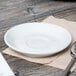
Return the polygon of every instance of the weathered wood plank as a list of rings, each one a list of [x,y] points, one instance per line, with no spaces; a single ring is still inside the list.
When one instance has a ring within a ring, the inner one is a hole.
[[[76,21],[76,8],[72,8],[59,12],[55,13],[52,15],[58,18],[62,18],[73,21]]]
[[[23,16],[24,15],[26,20],[27,18],[28,20],[28,16],[31,17],[31,15],[30,14],[33,13],[36,19],[37,18],[43,17],[47,15],[47,16],[59,11],[61,11],[68,8],[72,7],[76,7],[75,5],[76,5],[75,1],[74,3],[66,2],[67,3],[63,2],[55,1],[57,2],[48,0],[47,1],[45,0],[36,0],[38,1],[34,0],[35,1],[29,0],[20,0],[22,1],[16,0],[7,0],[0,3],[1,4],[0,7],[0,21],[7,20],[11,19],[11,17],[16,17]],[[31,7],[32,7],[32,12],[29,14],[30,13],[26,10]]]

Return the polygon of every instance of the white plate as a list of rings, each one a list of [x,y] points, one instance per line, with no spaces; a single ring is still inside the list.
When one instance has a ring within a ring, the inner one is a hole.
[[[59,26],[53,24],[43,23],[26,23],[24,24],[18,25],[8,30],[5,35],[4,38],[5,43],[11,48],[17,52],[30,56],[35,57],[42,57],[52,55],[61,51],[67,47],[71,42],[72,38],[69,32],[65,29]]]

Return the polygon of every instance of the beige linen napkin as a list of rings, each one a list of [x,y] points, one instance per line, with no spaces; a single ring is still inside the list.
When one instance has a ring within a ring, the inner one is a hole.
[[[3,53],[11,55],[17,57],[27,60],[32,62],[44,64],[58,68],[63,69],[65,69],[68,64],[69,63],[71,59],[70,52],[70,47],[72,46],[70,46],[64,50],[62,50],[64,51],[60,53],[49,57],[43,58],[31,58],[26,56],[20,55],[22,54],[17,53],[14,51],[8,48],[3,51]],[[52,16],[49,17],[42,21],[44,22],[56,24],[67,29],[71,34],[73,39],[72,42],[73,43],[76,39],[76,22],[74,22],[68,21],[64,19],[58,19]],[[76,66],[76,65],[73,67],[73,70]]]
[[[30,57],[23,55],[21,55],[21,54],[14,51],[9,48],[8,48],[4,50],[3,53],[8,54],[13,56],[18,57],[22,59],[24,59],[32,62],[44,64],[48,64],[48,63],[52,62],[62,54],[54,55],[49,57],[41,58],[36,58]]]

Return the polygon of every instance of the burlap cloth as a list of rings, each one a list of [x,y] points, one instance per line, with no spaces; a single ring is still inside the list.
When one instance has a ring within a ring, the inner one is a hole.
[[[63,51],[63,52],[57,54],[49,57],[43,58],[34,58],[28,57],[24,55],[24,56],[18,53],[17,53],[9,48],[5,49],[3,52],[3,53],[14,56],[20,58],[27,60],[31,62],[40,63],[46,65],[55,67],[61,69],[65,69],[69,62],[70,62],[71,58],[70,53],[70,49],[71,45],[68,47],[64,50]],[[42,21],[48,23],[56,24],[67,29],[71,34],[72,36],[72,43],[71,44],[75,41],[76,41],[76,22],[68,21],[64,19],[58,19],[52,16],[50,16],[44,20]],[[72,69],[72,70],[76,67],[76,63]]]

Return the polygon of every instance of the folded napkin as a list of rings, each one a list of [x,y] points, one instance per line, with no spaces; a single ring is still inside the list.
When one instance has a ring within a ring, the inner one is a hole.
[[[1,53],[0,54],[0,76],[15,76],[13,72],[9,66]]]
[[[59,53],[49,57],[43,58],[34,58],[28,57],[26,56],[21,54],[14,51],[9,48],[5,49],[3,52],[3,53],[11,55],[17,57],[27,60],[32,62],[39,63],[46,65],[51,66],[62,69],[65,69],[69,62],[70,62],[71,58],[70,53],[70,49],[71,45],[64,50],[62,51],[64,52]],[[76,22],[68,21],[64,19],[58,19],[52,16],[49,17],[42,21],[48,23],[56,24],[67,29],[71,34],[73,39],[72,40],[72,44],[75,40],[76,42]],[[72,70],[76,67],[76,64],[75,64]]]

